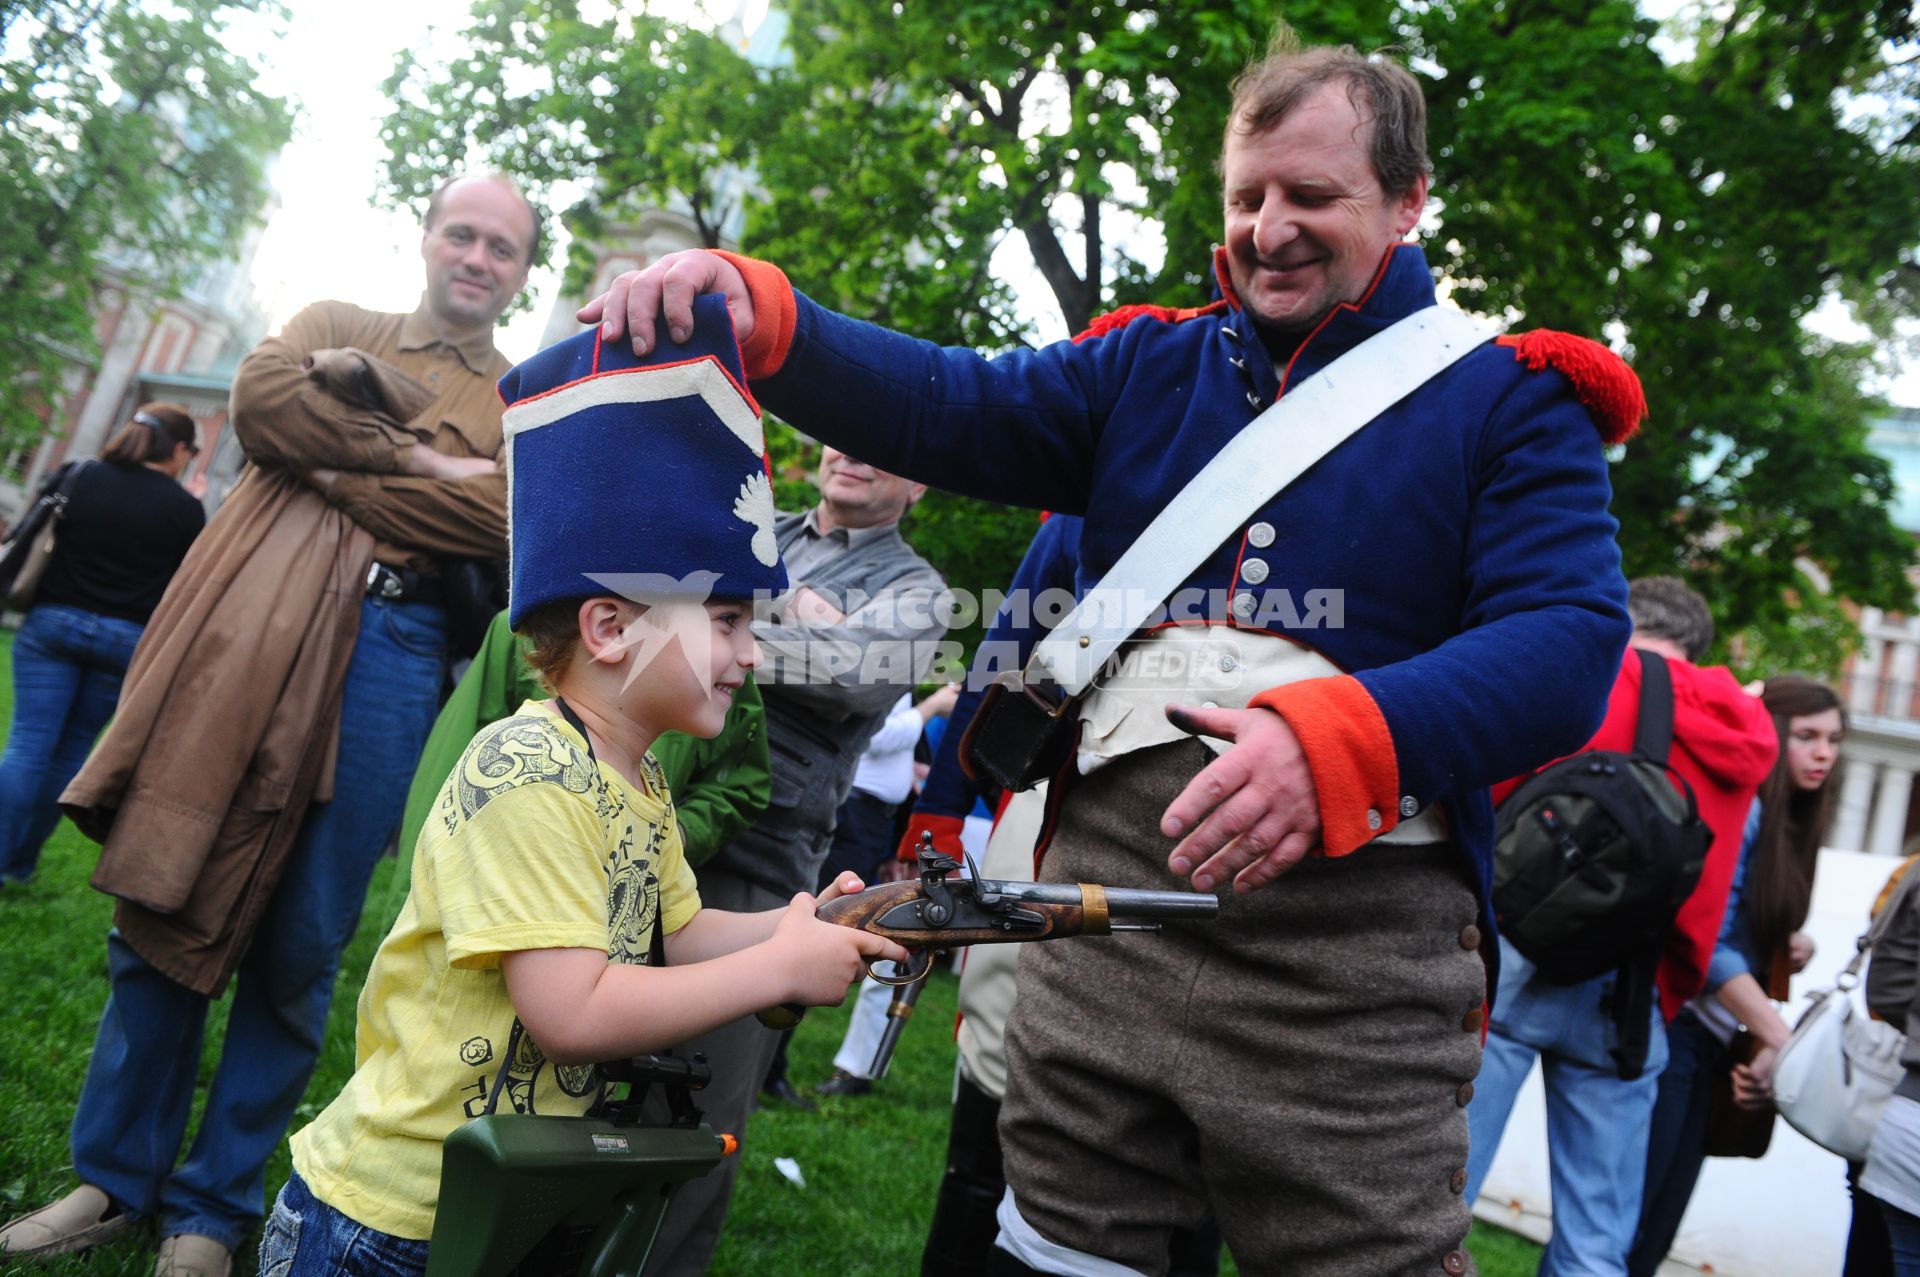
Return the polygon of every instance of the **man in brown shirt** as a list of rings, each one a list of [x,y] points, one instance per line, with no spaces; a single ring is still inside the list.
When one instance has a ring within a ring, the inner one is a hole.
[[[523,286],[538,245],[538,217],[507,180],[484,176],[445,183],[429,202],[422,241],[427,291],[412,315],[381,314],[333,301],[310,306],[243,360],[232,391],[232,421],[251,464],[169,587],[136,652],[116,719],[62,803],[103,849],[94,884],[119,898],[107,952],[111,986],[70,1139],[78,1190],[0,1231],[4,1261],[34,1260],[85,1248],[154,1215],[162,1238],[156,1275],[229,1274],[233,1249],[261,1220],[266,1162],[288,1126],[321,1046],[339,954],[354,930],[372,868],[398,824],[408,781],[436,711],[448,630],[439,567],[449,557],[499,557],[505,550],[504,480],[496,465],[502,439],[496,381],[510,366],[491,340],[497,319]],[[176,1167],[195,1088],[208,1004],[237,975],[222,1051],[192,1147]]]

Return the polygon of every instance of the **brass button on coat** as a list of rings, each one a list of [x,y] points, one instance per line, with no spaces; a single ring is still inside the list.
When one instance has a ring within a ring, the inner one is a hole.
[[[1484,1010],[1477,1007],[1466,1013],[1462,1020],[1462,1026],[1465,1031],[1476,1032],[1480,1030],[1484,1021]]]
[[[1464,1167],[1453,1172],[1449,1181],[1449,1187],[1454,1194],[1463,1194],[1467,1179],[1467,1172]]]
[[[1473,924],[1469,924],[1459,933],[1459,943],[1462,948],[1469,951],[1477,950],[1481,942],[1482,936],[1479,928]]]
[[[1459,1087],[1456,1094],[1457,1106],[1465,1108],[1471,1101],[1474,1094],[1474,1086],[1472,1082],[1465,1082]]]

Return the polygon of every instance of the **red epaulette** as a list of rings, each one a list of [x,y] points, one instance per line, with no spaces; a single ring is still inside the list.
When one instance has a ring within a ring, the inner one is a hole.
[[[1086,329],[1070,338],[1074,345],[1119,329],[1139,318],[1150,317],[1168,323],[1176,323],[1223,310],[1228,304],[1222,300],[1197,308],[1174,308],[1143,303],[1129,304],[1095,317]]]
[[[1587,338],[1553,330],[1543,329],[1497,337],[1496,343],[1513,349],[1516,358],[1534,372],[1550,367],[1567,377],[1581,402],[1592,412],[1605,444],[1622,443],[1636,433],[1648,410],[1641,383],[1632,369],[1607,346]]]

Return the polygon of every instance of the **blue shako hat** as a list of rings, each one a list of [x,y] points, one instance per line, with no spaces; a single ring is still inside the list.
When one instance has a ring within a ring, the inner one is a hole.
[[[693,333],[684,345],[662,340],[647,357],[635,357],[628,342],[602,343],[598,327],[555,344],[513,368],[501,379],[511,554],[510,622],[517,627],[532,609],[556,600],[611,593],[643,601],[670,597],[743,598],[784,593],[789,583],[773,537],[775,513],[758,405],[747,391],[741,356],[723,296],[712,294],[695,298]]]

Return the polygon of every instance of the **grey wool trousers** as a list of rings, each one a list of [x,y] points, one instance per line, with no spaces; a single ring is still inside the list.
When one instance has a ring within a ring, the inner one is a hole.
[[[1224,894],[1220,918],[1144,933],[1031,945],[1023,955],[1008,1037],[1009,1089],[1000,1119],[1007,1180],[1022,1218],[1048,1241],[1156,1277],[1166,1273],[1168,1235],[1215,1217],[1240,1270],[1252,1277],[1462,1277],[1475,1271],[1462,1243],[1471,1221],[1461,1194],[1467,1157],[1466,1105],[1479,1064],[1485,981],[1474,897],[1460,853],[1446,844],[1374,845],[1336,859],[1312,857],[1271,885],[1247,895]],[[1165,863],[1173,844],[1157,832],[1161,812],[1212,756],[1199,742],[1175,742],[1123,757],[1079,780],[1064,802],[1042,879],[1179,890]]]

